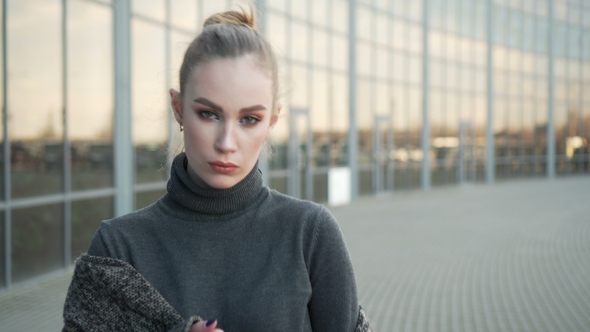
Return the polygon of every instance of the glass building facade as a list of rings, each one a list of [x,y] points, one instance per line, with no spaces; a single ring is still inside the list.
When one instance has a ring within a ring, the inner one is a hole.
[[[278,52],[283,113],[270,138],[269,153],[261,157],[260,165],[269,186],[282,192],[320,202],[329,202],[329,175],[332,169],[350,169],[351,198],[391,191],[478,182],[489,183],[512,179],[589,175],[590,107],[590,0],[259,0],[251,2],[259,18],[259,26]],[[3,0],[1,8],[1,97],[2,103],[0,165],[0,291],[68,266],[86,249],[100,221],[150,204],[164,193],[169,159],[179,150],[180,135],[168,105],[168,88],[177,87],[178,71],[184,51],[210,14],[250,3],[226,0]]]

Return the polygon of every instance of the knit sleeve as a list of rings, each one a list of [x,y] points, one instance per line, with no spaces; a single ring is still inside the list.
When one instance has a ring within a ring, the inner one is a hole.
[[[160,331],[177,332],[188,332],[193,323],[201,319],[196,315],[187,320],[183,319],[174,309],[141,275],[125,262],[111,258],[83,255],[77,260],[73,278],[68,290],[64,307],[64,323],[63,332],[93,331],[131,331],[156,332]]]
[[[351,261],[340,229],[335,219],[327,209],[322,205],[314,222],[313,234],[307,255],[310,281],[312,288],[312,295],[308,305],[308,309],[313,331],[354,331],[358,320],[359,312],[356,283]]]

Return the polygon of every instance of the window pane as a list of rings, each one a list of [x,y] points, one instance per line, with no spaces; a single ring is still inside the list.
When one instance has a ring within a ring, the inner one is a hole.
[[[349,105],[348,101],[349,97],[348,92],[348,87],[349,81],[347,75],[334,75],[332,79],[333,89],[333,105],[331,121],[332,131],[332,166],[342,166],[347,165],[347,136],[349,125]]]
[[[149,17],[149,18],[157,20],[162,22],[165,21],[166,10],[165,5],[165,0],[132,0],[132,12],[138,14]]]
[[[136,175],[136,183],[143,183],[163,180],[167,176],[162,172],[166,154],[165,148],[168,138],[168,127],[170,118],[166,92],[167,91],[166,72],[164,29],[159,27],[136,20],[132,22],[132,97],[133,119],[133,139],[135,147]]]
[[[61,57],[61,2],[56,0],[39,2],[31,0],[8,1],[7,25],[9,67],[9,84],[8,97],[10,102],[8,106],[10,134],[12,149],[11,163],[12,167],[12,197],[17,198],[50,194],[62,191],[63,185],[63,139]]]
[[[165,194],[167,192],[164,190],[155,190],[157,191],[152,191],[136,193],[135,208],[135,209],[139,209],[147,206],[155,202]]]
[[[0,118],[0,143],[2,147],[0,150],[0,160],[4,161],[4,118],[3,115],[1,120]],[[0,102],[4,102],[5,98],[4,93],[4,66],[0,66]],[[0,176],[0,200],[4,200],[4,176]],[[3,53],[3,47],[0,43],[0,63],[4,63]],[[5,162],[0,162],[0,174],[4,174],[4,163]],[[0,35],[3,35],[3,29],[4,25],[0,23]],[[3,15],[4,6],[0,6],[0,15]],[[0,279],[1,280],[0,287],[4,284],[3,281],[3,275]],[[2,264],[4,258],[0,258],[0,264]],[[0,267],[0,273],[3,273],[3,267]],[[2,244],[2,240],[0,240],[0,244]],[[0,227],[3,227],[1,222]]]
[[[171,22],[175,27],[179,27],[191,31],[196,31],[197,27],[197,0],[171,0],[170,3],[172,22]]]
[[[294,59],[302,62],[306,62],[307,60],[309,48],[308,45],[308,29],[306,25],[295,21],[292,25],[291,46],[291,55]]]
[[[113,186],[113,108],[114,100],[113,89],[112,8],[86,2],[72,1],[69,8],[68,25],[68,94],[67,106],[69,121],[69,134],[71,141],[72,179],[72,190],[81,190]]]
[[[72,202],[71,207],[71,216],[72,220],[71,227],[71,238],[72,262],[83,253],[87,251],[91,241],[101,221],[109,219],[113,217],[113,197],[105,197]]]
[[[0,288],[4,288],[6,286],[5,269],[6,264],[5,263],[5,240],[4,211],[0,211]]]
[[[12,281],[16,282],[60,268],[64,266],[63,257],[63,205],[59,204],[49,205],[12,210]]]

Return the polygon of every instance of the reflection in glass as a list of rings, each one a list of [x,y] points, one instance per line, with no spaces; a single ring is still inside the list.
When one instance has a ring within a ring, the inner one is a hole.
[[[112,8],[87,2],[74,1],[69,5],[68,26],[68,98],[67,102],[69,133],[71,142],[72,190],[92,189],[113,186],[113,89]]]
[[[139,209],[147,206],[155,202],[164,195],[166,194],[166,190],[158,190],[154,191],[140,192],[136,193],[135,202],[135,209]]]
[[[4,211],[0,210],[0,288],[2,288],[6,286],[6,280],[5,275],[6,277],[5,268],[6,267],[5,260],[5,240]]]
[[[171,23],[176,27],[179,27],[191,31],[195,31],[197,27],[197,0],[171,0],[170,3],[171,17],[173,18]]]
[[[147,1],[143,0],[132,0],[132,12],[138,14],[148,17],[151,19],[157,20],[162,22],[167,18],[165,17],[166,13],[165,0],[151,0]]]
[[[166,148],[170,115],[167,105],[167,84],[166,80],[165,41],[164,28],[137,20],[132,20],[132,87],[133,139],[135,147],[136,183],[152,182],[165,180]]]
[[[113,217],[113,197],[105,197],[103,198],[97,198],[79,201],[73,201],[71,204],[71,241],[72,262],[83,253],[87,251],[91,241],[101,221],[109,219]]]
[[[59,204],[48,205],[18,209],[12,211],[12,281],[16,282],[51,271],[64,266],[63,257],[64,257],[63,248],[63,205]]]
[[[9,67],[8,111],[11,155],[12,197],[17,198],[56,193],[63,190],[63,138],[61,56],[61,0],[46,1],[20,0],[7,2],[7,27]]]
[[[1,116],[0,123],[0,174],[3,174],[0,177],[0,200],[4,200],[4,162],[5,158],[4,153],[4,116]],[[0,103],[4,103],[5,99],[4,92],[4,67],[2,64],[0,67]],[[0,64],[4,63],[3,43],[0,43]],[[4,24],[0,24],[0,36],[4,34]],[[0,16],[3,15],[4,6],[0,6]],[[3,281],[4,274],[0,277],[0,281]],[[0,267],[0,273],[3,273],[3,267]],[[4,113],[4,106],[1,107],[2,113]],[[3,258],[0,258],[0,265],[3,261]],[[4,282],[0,282],[0,286],[1,288]],[[0,245],[2,244],[2,240],[0,240]],[[1,222],[0,227],[3,227]],[[1,250],[3,250],[3,246]]]

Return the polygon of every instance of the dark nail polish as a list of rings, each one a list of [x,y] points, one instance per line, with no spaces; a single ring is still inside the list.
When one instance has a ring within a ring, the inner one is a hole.
[[[208,327],[212,325],[216,320],[217,319],[211,319],[213,320],[208,320],[206,323],[206,327]]]

